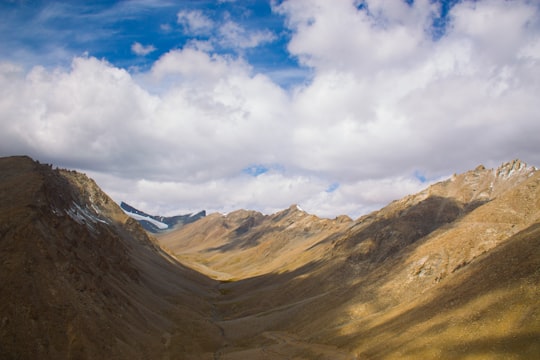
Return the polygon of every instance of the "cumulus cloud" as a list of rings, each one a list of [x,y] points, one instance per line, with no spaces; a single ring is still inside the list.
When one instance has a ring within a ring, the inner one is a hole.
[[[537,152],[507,144],[518,131],[523,137],[539,128],[531,110],[534,93],[538,90],[537,75],[529,74],[535,81],[520,80],[514,74],[538,70],[538,62],[521,60],[518,54],[538,40],[538,8],[527,1],[512,2],[496,1],[461,2],[452,9],[447,33],[436,42],[427,27],[438,13],[430,1],[416,1],[410,6],[402,2],[366,1],[369,11],[356,9],[351,2],[343,1],[330,4],[324,1],[299,1],[285,2],[278,8],[286,17],[295,34],[288,46],[290,51],[317,72],[313,82],[295,94],[293,114],[301,123],[295,130],[295,137],[303,159],[318,171],[338,171],[343,176],[380,176],[388,171],[386,166],[406,172],[416,162],[425,162],[437,173],[451,166],[463,169],[474,165],[470,162],[501,157],[492,155],[514,149],[514,156],[537,159]],[[505,22],[505,40],[498,42],[501,30],[494,18]],[[343,160],[352,163],[359,160],[363,165],[354,170],[345,168]],[[305,150],[309,144],[317,144],[320,151]],[[508,131],[511,123],[521,130]]]
[[[272,212],[297,202],[306,210],[329,218],[343,213],[358,216],[428,185],[422,179],[435,179],[474,167],[480,163],[490,166],[518,157],[538,167],[540,155],[537,97],[540,91],[540,16],[538,6],[526,0],[461,1],[451,9],[443,36],[434,36],[432,25],[441,10],[429,0],[416,0],[411,5],[398,1],[369,0],[360,8],[354,1],[288,0],[273,8],[284,16],[292,35],[287,50],[313,72],[312,81],[285,91],[266,75],[257,73],[242,57],[214,54],[208,43],[192,44],[164,54],[147,71],[134,74],[92,57],[76,57],[69,68],[47,69],[39,66],[27,71],[13,63],[0,64],[0,154],[26,153],[44,161],[89,172],[117,201],[124,200],[149,212],[168,214],[203,209],[226,212],[242,207]],[[271,34],[247,32],[230,22],[229,41],[245,48],[272,40]],[[193,32],[209,31],[213,24],[201,13],[179,13],[178,20]]]
[[[110,195],[117,199],[128,199],[130,204],[149,212],[170,215],[197,212],[203,209],[213,212],[227,213],[241,208],[258,210],[270,214],[281,210],[293,203],[298,203],[305,211],[325,217],[332,218],[340,214],[361,215],[373,210],[390,199],[396,199],[406,194],[420,191],[425,185],[415,179],[404,177],[387,178],[382,181],[376,180],[363,180],[345,184],[331,192],[327,191],[330,184],[316,177],[288,174],[277,171],[270,171],[256,177],[241,174],[232,177],[215,179],[196,183],[180,181],[162,181],[142,179],[134,182],[101,173],[88,172],[90,176],[96,178],[99,184],[108,189]]]
[[[133,143],[131,139],[144,137],[144,130],[136,127],[149,118],[158,101],[137,85],[126,71],[94,58],[75,58],[70,70],[47,70],[41,67],[34,67],[29,73],[3,71],[0,75],[2,86],[2,101],[0,105],[2,116],[3,131],[1,152],[5,154],[16,150],[44,158],[55,159],[72,166],[80,163],[92,169],[114,170],[116,162],[128,164],[137,164],[135,152],[142,154],[149,150],[138,144]]]
[[[424,52],[425,29],[429,24],[434,7],[428,0],[416,1],[412,7],[401,1],[368,1],[364,9],[358,10],[353,1],[338,1],[334,2],[298,0],[284,2],[275,9],[286,16],[289,27],[295,32],[288,46],[290,52],[298,57],[302,63],[322,71],[328,70],[347,71],[357,74],[398,64],[406,67],[410,57],[415,57]]]
[[[149,45],[145,46],[138,42],[134,42],[131,47],[132,52],[137,55],[141,56],[145,56],[155,51],[156,49],[153,45]]]

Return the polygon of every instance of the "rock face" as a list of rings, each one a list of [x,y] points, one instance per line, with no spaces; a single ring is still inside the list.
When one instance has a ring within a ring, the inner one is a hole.
[[[151,237],[88,178],[76,172],[56,170],[23,157],[0,158],[0,357],[4,359],[108,358],[123,359],[314,359],[382,359],[537,358],[540,347],[540,171],[517,160],[489,170],[482,166],[392,203],[382,209],[355,220],[344,216],[333,219],[320,219],[294,206],[270,216],[242,209],[226,215],[212,214],[175,230]]]

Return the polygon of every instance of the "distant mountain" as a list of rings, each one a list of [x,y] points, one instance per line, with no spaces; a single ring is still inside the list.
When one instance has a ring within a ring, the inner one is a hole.
[[[169,222],[123,204],[122,210],[85,175],[37,163],[26,157],[0,158],[0,359],[421,359],[487,358],[492,359],[537,359],[540,351],[540,171],[516,159],[491,170],[482,166],[433,185],[355,220],[343,215],[334,219],[320,219],[295,205],[269,216],[251,210],[237,210],[226,215],[211,214],[191,223]],[[169,230],[150,236],[132,216]]]
[[[195,213],[185,215],[181,215],[169,217],[150,215],[131,206],[125,202],[121,202],[120,206],[125,213],[136,220],[142,225],[144,229],[152,233],[158,233],[172,229],[187,224],[194,222],[206,216],[206,212],[205,210]]]

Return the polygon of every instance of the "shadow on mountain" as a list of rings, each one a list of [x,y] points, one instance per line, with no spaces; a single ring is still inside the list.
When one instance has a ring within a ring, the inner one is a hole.
[[[88,178],[75,172],[57,171],[24,158],[0,160],[0,341],[0,358],[93,358],[144,359],[157,358],[220,359],[319,358],[323,359],[364,358],[460,359],[465,357],[534,358],[540,351],[540,229],[536,183],[529,182],[521,197],[506,197],[472,220],[502,221],[499,246],[492,235],[493,248],[470,250],[480,240],[466,233],[474,228],[459,220],[486,202],[461,203],[449,197],[408,198],[349,224],[328,225],[291,208],[272,217],[242,210],[229,219],[215,218],[211,234],[226,234],[225,245],[215,246],[207,260],[232,258],[250,269],[242,274],[254,274],[262,265],[256,261],[292,249],[298,259],[279,258],[292,263],[265,268],[274,272],[221,283],[180,265],[160,249],[135,220],[129,218]],[[448,271],[443,278],[432,272],[425,275],[416,269],[443,255],[450,259],[436,271]],[[517,208],[528,218],[519,234],[511,231]],[[306,242],[296,245],[321,229],[327,232]],[[245,259],[240,252],[264,244]],[[454,249],[468,246],[466,255]],[[516,206],[504,207],[509,198]],[[440,235],[459,228],[446,238]],[[449,251],[445,253],[438,248],[448,245]]]
[[[468,354],[477,354],[485,356],[501,353],[523,354],[524,352],[537,354],[540,347],[540,329],[537,322],[527,317],[538,317],[538,295],[540,291],[540,224],[536,224],[515,235],[506,242],[468,265],[456,271],[456,275],[434,290],[428,302],[420,301],[417,305],[375,325],[367,321],[361,322],[363,326],[353,336],[346,336],[336,340],[337,343],[368,343],[362,355],[368,357],[372,356],[377,358],[398,353],[416,338],[433,338],[433,342],[426,346],[440,348],[444,358],[454,358],[449,354],[456,354],[455,359]],[[494,333],[499,325],[501,336],[488,335]],[[517,302],[522,306],[514,306],[516,313],[508,313]],[[385,334],[396,334],[395,338],[387,339]],[[411,336],[397,336],[409,332]],[[502,336],[509,331],[512,335]],[[486,329],[493,325],[491,332]],[[382,343],[376,339],[386,339]]]
[[[352,229],[335,247],[341,247],[345,251],[353,251],[349,258],[352,262],[367,260],[373,263],[381,263],[401,250],[406,248],[410,250],[414,249],[410,245],[424,238],[434,231],[453,222],[469,213],[487,202],[477,201],[467,204],[463,204],[451,198],[436,196],[431,196],[416,204],[398,211],[390,216],[379,216],[372,220],[368,216],[364,221],[370,224],[364,227],[361,222],[358,230]]]
[[[355,252],[351,259],[352,261],[365,259],[369,258],[371,262],[380,262],[439,228],[454,221],[486,203],[486,201],[477,201],[466,204],[459,203],[453,199],[436,196],[432,196],[388,217],[366,217],[352,230],[345,234],[330,234],[326,239],[311,246],[310,250],[325,243],[340,242],[345,250],[350,250],[361,243],[367,241],[363,249]],[[208,252],[217,251],[225,253],[237,250],[244,250],[258,246],[263,238],[281,238],[286,231],[286,226],[276,224],[287,216],[288,212],[272,217],[271,222],[264,222],[270,217],[264,216],[250,216],[243,220],[230,235],[225,244],[207,249]],[[293,236],[308,237],[309,233],[295,235]],[[377,248],[377,256],[372,253]],[[371,223],[366,226],[362,225],[367,222]]]
[[[279,273],[270,273],[220,285],[221,291],[228,295],[222,299],[228,304],[227,300],[234,299],[236,314],[242,316],[267,311],[313,297],[318,297],[325,293],[329,296],[339,294],[332,302],[336,306],[344,304],[358,293],[362,293],[362,298],[371,301],[377,298],[378,287],[387,274],[393,274],[406,260],[407,254],[412,252],[425,240],[426,236],[444,226],[452,226],[452,222],[465,215],[485,202],[462,204],[452,199],[434,196],[388,216],[368,218],[345,233],[334,234],[309,248],[333,241],[334,245],[327,258],[309,262],[293,270]],[[222,246],[207,249],[207,251],[219,251],[224,253],[257,245],[258,239],[269,234],[282,232],[284,228],[277,226],[262,227],[261,221],[246,220],[242,226],[241,236]],[[242,293],[241,299],[234,298]],[[383,268],[384,272],[378,272],[379,268]],[[227,318],[233,315],[224,313]]]
[[[225,253],[237,250],[244,250],[255,247],[260,245],[262,236],[268,236],[269,233],[279,233],[284,229],[278,228],[273,228],[269,230],[265,229],[259,231],[255,231],[249,232],[243,229],[242,228],[239,232],[237,228],[233,233],[235,236],[231,236],[230,241],[226,244],[217,247],[209,248],[208,251],[217,251]]]
[[[165,257],[136,221],[127,217],[111,199],[98,189],[95,183],[82,174],[60,170],[52,170],[50,166],[38,164],[26,157],[0,158],[0,293],[0,359],[132,359],[200,356],[205,353],[211,354],[221,343],[219,328],[210,320],[213,307],[210,301],[215,295],[216,282]]]
[[[218,323],[225,331],[226,337],[233,346],[246,347],[259,347],[266,331],[279,331],[290,328],[294,324],[301,326],[307,325],[305,317],[302,321],[297,318],[306,316],[310,318],[317,315],[317,309],[309,306],[319,300],[328,299],[329,292],[335,288],[327,283],[318,283],[321,279],[312,273],[324,267],[324,263],[320,261],[314,261],[292,271],[281,273],[266,274],[233,282],[223,282],[218,289],[221,296],[217,299],[215,304],[219,317]]]
[[[272,234],[280,235],[283,232],[285,228],[281,226],[267,226],[260,228],[262,222],[249,217],[248,219],[234,230],[229,237],[227,243],[223,245],[206,249],[208,252],[215,251],[225,253],[237,250],[244,250],[255,247],[261,244],[261,239],[265,236]]]
[[[360,348],[359,358],[409,357],[414,358],[460,358],[469,354],[488,356],[495,354],[534,354],[540,346],[540,331],[537,321],[527,326],[527,311],[536,308],[529,316],[538,316],[538,301],[540,272],[540,224],[536,224],[510,238],[507,242],[458,269],[443,282],[421,297],[413,297],[396,305],[390,305],[380,290],[382,285],[388,283],[407,258],[412,246],[393,254],[393,260],[383,263],[377,262],[367,270],[359,274],[351,273],[349,264],[336,261],[314,261],[289,272],[267,274],[220,285],[221,298],[216,305],[221,315],[221,325],[229,336],[229,340],[239,348],[254,346],[264,340],[262,335],[269,331],[283,331],[293,334],[306,333],[309,343],[332,343],[343,349]],[[353,299],[355,303],[372,304],[374,308],[369,314],[353,319],[347,313]],[[522,304],[513,306],[518,313],[509,312],[508,306],[515,303]],[[502,323],[498,334],[492,327]],[[347,335],[342,334],[348,325]]]

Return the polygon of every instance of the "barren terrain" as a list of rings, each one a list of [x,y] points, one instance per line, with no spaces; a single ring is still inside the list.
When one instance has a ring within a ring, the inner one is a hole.
[[[540,349],[540,171],[517,160],[495,169],[476,168],[397,201],[380,210],[354,220],[344,216],[333,219],[320,219],[294,206],[270,216],[243,209],[226,215],[213,214],[177,229],[152,238],[85,175],[41,165],[25,157],[0,158],[0,359],[108,358],[127,359],[535,359]]]

